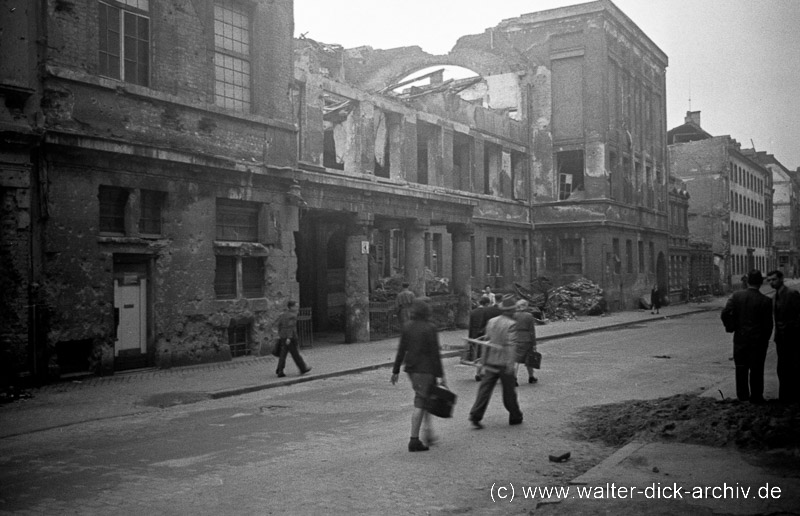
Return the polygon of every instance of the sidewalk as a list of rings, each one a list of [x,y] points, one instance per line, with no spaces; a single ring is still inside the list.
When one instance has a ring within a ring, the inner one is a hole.
[[[159,370],[142,370],[49,385],[30,391],[32,398],[20,400],[0,407],[0,439],[85,422],[158,411],[165,407],[243,394],[260,390],[391,366],[396,352],[397,337],[383,340],[353,344],[335,344],[314,342],[314,346],[300,351],[313,370],[305,376],[298,376],[292,361],[287,364],[287,378],[278,378],[275,374],[276,358],[270,356],[237,358],[228,362]],[[548,341],[573,335],[625,326],[670,317],[679,317],[698,312],[721,309],[727,298],[714,298],[709,302],[664,307],[658,316],[644,310],[621,312],[600,316],[587,316],[569,321],[556,321],[537,327],[537,341],[546,346]],[[466,330],[454,330],[439,333],[444,358],[458,356]]]

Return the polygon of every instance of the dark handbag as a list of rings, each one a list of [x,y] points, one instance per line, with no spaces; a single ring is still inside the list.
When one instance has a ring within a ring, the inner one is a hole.
[[[455,394],[445,387],[440,385],[434,385],[429,392],[425,408],[427,412],[435,416],[443,418],[451,418],[457,397]]]
[[[531,351],[526,358],[526,366],[535,369],[540,369],[542,356],[540,352],[536,351]]]
[[[272,351],[272,355],[276,357],[280,357],[282,349],[283,343],[283,339],[278,339],[273,347]]]

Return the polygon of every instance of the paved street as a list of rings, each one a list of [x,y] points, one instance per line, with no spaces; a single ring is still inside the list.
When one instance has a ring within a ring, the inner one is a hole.
[[[518,388],[526,422],[519,427],[509,427],[498,391],[489,407],[484,431],[473,431],[465,420],[477,388],[472,368],[459,365],[456,358],[446,358],[446,374],[459,399],[454,419],[435,421],[442,441],[427,453],[410,454],[406,450],[412,395],[406,380],[392,387],[386,367],[294,384],[290,383],[239,395],[162,408],[141,405],[138,413],[94,418],[0,439],[0,510],[4,513],[39,514],[344,514],[447,514],[462,513],[527,514],[538,506],[536,501],[519,499],[512,503],[492,503],[490,489],[493,483],[539,486],[562,486],[618,451],[605,445],[572,440],[566,427],[578,408],[629,399],[650,399],[683,392],[726,391],[733,372],[729,359],[729,336],[720,330],[717,310],[683,317],[653,320],[642,313],[631,313],[646,322],[544,342],[541,348],[546,360],[538,384]],[[134,375],[130,381],[91,382],[40,397],[69,399],[78,392],[87,400],[99,391],[117,393],[119,388],[142,389]],[[4,428],[13,414],[31,422],[36,405],[2,413]],[[565,463],[548,462],[548,454],[570,450],[573,459]],[[774,382],[769,382],[767,396],[774,396]],[[322,361],[313,366],[325,369]]]

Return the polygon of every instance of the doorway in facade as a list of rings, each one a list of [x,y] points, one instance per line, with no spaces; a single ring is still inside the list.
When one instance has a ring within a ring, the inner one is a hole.
[[[310,312],[315,340],[343,342],[345,327],[345,246],[347,238],[347,220],[339,214],[318,211],[306,212],[300,222],[300,231],[295,234],[295,250],[297,257],[297,281],[299,285],[299,302],[301,311]]]
[[[114,311],[116,327],[116,335],[114,347],[114,370],[124,370],[145,367],[153,363],[148,354],[150,284],[149,277],[149,257],[137,255],[114,254]]]

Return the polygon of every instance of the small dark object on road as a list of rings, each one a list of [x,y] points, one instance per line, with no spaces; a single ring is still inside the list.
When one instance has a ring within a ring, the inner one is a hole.
[[[566,452],[559,455],[549,455],[549,460],[552,462],[564,462],[568,460],[570,458],[571,454],[570,452]]]

